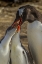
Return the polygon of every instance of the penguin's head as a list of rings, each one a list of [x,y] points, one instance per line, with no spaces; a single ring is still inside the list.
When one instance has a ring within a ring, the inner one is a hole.
[[[29,5],[25,5],[27,6],[20,7],[17,12],[16,14],[16,18],[13,24],[13,25],[21,23],[20,25],[22,25],[24,21],[27,21],[31,23],[32,22],[36,20],[37,18],[38,20],[38,12],[35,7]]]
[[[16,13],[16,18],[12,25],[15,25],[13,26],[18,25],[20,24],[21,25],[23,20],[22,17],[25,7],[23,6],[24,7],[20,7]]]

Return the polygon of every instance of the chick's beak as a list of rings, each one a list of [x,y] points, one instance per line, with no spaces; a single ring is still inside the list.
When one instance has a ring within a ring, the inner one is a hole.
[[[19,20],[16,19],[13,23],[11,27],[17,28],[18,24],[19,25],[21,26],[22,22],[22,18],[17,19]]]
[[[21,31],[20,30],[20,25],[18,25],[17,28],[17,32]]]

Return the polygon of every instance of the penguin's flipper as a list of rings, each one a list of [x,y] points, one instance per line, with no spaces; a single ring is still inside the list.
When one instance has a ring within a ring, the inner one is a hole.
[[[28,58],[26,53],[24,49],[23,51],[23,54],[25,58],[26,62],[26,64],[30,64],[28,62]]]

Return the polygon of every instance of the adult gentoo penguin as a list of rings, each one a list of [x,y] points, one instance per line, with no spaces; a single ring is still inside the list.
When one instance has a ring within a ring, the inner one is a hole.
[[[10,51],[9,46],[12,36],[15,34],[16,29],[12,28],[8,28],[6,32],[6,33],[5,37],[1,40],[0,47],[0,64],[8,64],[9,58],[9,51],[10,53],[9,49]]]
[[[21,44],[20,39],[20,26],[18,24],[17,29],[17,31],[13,37],[12,38],[11,43],[12,41],[11,50],[11,63],[14,64],[29,64],[27,55],[26,51]],[[13,27],[13,26],[12,25],[12,27]]]
[[[28,5],[25,6],[20,8],[24,11],[21,11],[21,14],[19,15],[19,11],[20,11],[19,9],[17,13],[18,13],[17,17],[16,15],[15,23],[14,21],[15,25],[17,23],[18,25],[18,20],[16,19],[20,19],[19,22],[23,22],[21,24],[25,21],[28,21],[27,30],[27,34],[28,40],[29,48],[34,59],[36,64],[42,64],[42,15],[39,11],[35,9],[35,7]],[[16,20],[17,20],[17,21],[16,22]]]

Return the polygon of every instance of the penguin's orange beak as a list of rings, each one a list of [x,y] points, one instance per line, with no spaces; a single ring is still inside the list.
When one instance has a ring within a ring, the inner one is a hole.
[[[16,28],[19,24],[21,27],[22,22],[22,18],[18,18],[20,19],[14,21],[11,27],[15,27]]]
[[[20,31],[20,25],[18,25],[17,28],[17,32]]]

